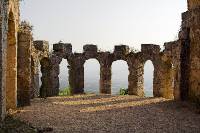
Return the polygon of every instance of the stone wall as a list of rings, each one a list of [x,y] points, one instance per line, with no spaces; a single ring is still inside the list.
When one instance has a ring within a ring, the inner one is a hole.
[[[182,31],[184,35],[185,32],[185,37],[187,41],[185,41],[186,45],[186,57],[188,61],[188,63],[185,67],[187,74],[188,75],[184,75],[187,77],[186,91],[189,92],[186,94],[187,98],[186,100],[189,99],[193,101],[200,101],[200,59],[200,5],[199,2],[197,6],[196,4],[196,8],[191,9],[183,14]]]
[[[130,51],[128,46],[124,45],[115,46],[114,53],[99,51],[96,45],[85,45],[83,48],[83,53],[72,53],[72,45],[70,44],[59,43],[53,45],[53,51],[47,59],[41,64],[42,68],[42,82],[45,82],[41,87],[47,89],[44,96],[57,96],[59,92],[59,77],[58,77],[60,70],[59,65],[63,59],[67,59],[68,63],[69,73],[69,84],[72,90],[72,94],[77,94],[84,93],[84,63],[89,59],[97,59],[100,64],[100,80],[99,84],[100,84],[99,92],[105,94],[111,94],[111,67],[113,62],[118,60],[122,60],[126,61],[129,68],[129,84],[128,86],[129,94],[132,95],[144,96],[144,81],[143,77],[144,71],[144,65],[147,60],[151,60],[153,63],[155,68],[154,75],[154,96],[159,97],[161,96],[167,98],[173,98],[173,91],[172,84],[173,80],[172,67],[172,62],[163,58],[164,54],[165,55],[163,51],[160,51],[160,46],[151,44],[146,44],[142,45],[142,49],[141,52],[136,52]]]
[[[1,118],[2,120],[5,116],[6,109],[12,108],[16,108],[17,106],[17,36],[19,21],[19,1],[17,0],[2,0],[0,4],[1,12],[0,23],[1,21],[1,35],[0,40],[1,38],[0,51],[0,59],[1,57],[0,64],[0,98],[0,110]]]

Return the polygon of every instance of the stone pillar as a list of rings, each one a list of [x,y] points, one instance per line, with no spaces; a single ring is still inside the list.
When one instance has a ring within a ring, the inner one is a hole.
[[[31,53],[32,35],[29,33],[23,32],[19,32],[18,35],[18,55],[17,60],[18,58],[17,70],[18,68],[17,75],[17,83],[18,81],[17,88],[18,86],[17,94],[18,106],[25,106],[30,105],[30,96],[31,78]]]
[[[70,65],[71,69],[69,69],[69,83],[72,90],[72,94],[80,94],[84,93],[84,66],[77,66],[71,65],[71,67]]]
[[[68,63],[69,63],[70,67],[69,72],[69,84],[72,90],[72,94],[80,94],[84,93],[84,63],[85,61],[82,55],[83,54],[77,53],[75,53],[71,59],[70,59]]]
[[[33,98],[37,98],[39,95],[39,88],[40,90],[39,85],[39,79],[40,81],[39,76],[39,68],[38,67],[34,68],[32,66],[31,71],[31,93],[30,91],[32,100]],[[36,70],[33,70],[34,69]]]
[[[37,55],[32,51],[36,50],[34,48],[34,46],[32,46],[31,59],[31,86],[30,93],[31,99],[39,97],[39,89],[40,89],[39,82],[40,78],[39,80],[39,70],[40,72],[39,67],[39,59]]]
[[[101,64],[100,67],[100,93],[103,94],[111,94],[111,66],[106,64],[104,65]]]
[[[5,1],[6,0],[2,0],[1,2],[0,0],[0,122],[3,121],[6,115],[6,63],[7,65],[6,58],[6,54],[7,38],[7,22],[6,17],[7,19],[7,8],[4,3]]]
[[[50,87],[51,89],[52,84],[51,79],[52,81],[51,76],[51,74],[52,66],[50,61],[49,58],[44,58],[40,61],[41,65],[41,69],[42,75],[41,79],[42,83],[40,90],[40,97],[43,98],[47,97],[47,91]]]
[[[47,96],[49,97],[54,96],[58,96],[59,94],[59,90],[60,86],[59,79],[60,67],[59,65],[62,60],[62,58],[57,56],[53,54],[50,58],[51,65],[50,74],[50,81],[48,82],[51,82],[51,87],[50,85],[47,91]]]
[[[168,62],[172,64],[172,68],[168,68],[171,69],[171,82],[172,82],[171,86],[173,93],[172,97],[173,95],[174,100],[181,100],[180,92],[181,92],[180,86],[181,72],[180,66],[181,64],[181,60],[180,56],[181,50],[181,42],[180,40],[176,41],[170,42],[165,43],[165,49],[163,53],[164,53],[164,56],[168,57],[165,59],[171,62]],[[170,74],[170,71],[169,72]]]
[[[162,85],[163,81],[161,80],[165,79],[164,75],[161,75],[165,73],[163,72],[162,71],[162,67],[159,66],[162,64],[157,63],[159,64],[154,63],[154,67],[153,82],[153,96],[156,97],[160,97],[164,96],[162,95],[164,91],[163,92],[164,89]]]
[[[50,76],[49,77],[45,75],[50,75],[50,70],[52,70],[48,68],[51,68],[51,62],[49,58],[49,45],[48,41],[42,40],[38,40],[33,42],[33,44],[34,44],[32,48],[32,71],[34,71],[33,75],[32,76],[33,81],[32,82],[32,87],[36,87],[34,88],[32,88],[32,92],[34,92],[36,96],[45,97],[47,96],[47,91],[51,85],[51,83]],[[44,77],[43,74],[42,72],[42,78],[45,83],[42,83],[41,87],[39,89],[39,63],[41,66],[41,73],[43,68]],[[47,69],[48,70],[44,70],[46,67]],[[48,80],[49,84],[45,82],[47,82]],[[39,91],[39,96],[38,94]],[[36,64],[33,64],[34,63]]]
[[[143,64],[138,61],[139,60],[134,60],[132,64],[133,65],[129,65],[129,74],[128,78],[129,84],[128,89],[129,95],[136,95],[142,97],[144,97],[144,80],[143,76],[144,72],[144,68]]]
[[[154,73],[153,88],[153,92],[155,97],[162,97],[172,99],[173,97],[173,72],[172,65],[171,63],[167,64],[163,62],[154,63]]]

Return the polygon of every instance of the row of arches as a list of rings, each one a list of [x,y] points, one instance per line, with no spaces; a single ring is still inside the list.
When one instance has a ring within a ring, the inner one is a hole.
[[[88,59],[84,64],[84,92],[87,93],[94,93],[98,94],[100,91],[99,92],[100,85],[99,87],[100,77],[100,66],[99,62],[95,59]],[[114,61],[112,64],[112,80],[111,94],[115,95],[119,94],[120,89],[122,88],[127,89],[128,87],[128,78],[129,72],[127,62],[122,60],[117,60],[119,61]],[[144,88],[145,96],[148,97],[152,97],[153,95],[153,74],[154,68],[152,63],[150,60],[146,62],[144,68]],[[60,64],[60,72],[59,76],[60,88],[61,90],[69,86],[68,77],[69,77],[68,70],[67,65],[68,67],[68,63],[66,59],[62,59],[61,63]]]

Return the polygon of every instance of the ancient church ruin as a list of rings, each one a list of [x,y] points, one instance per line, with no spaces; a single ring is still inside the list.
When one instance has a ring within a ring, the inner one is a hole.
[[[87,60],[92,58],[98,60],[100,67],[100,85],[99,92],[102,94],[111,94],[111,66],[114,61],[119,60],[123,60],[127,62],[129,71],[128,80],[128,91],[129,95],[144,96],[144,65],[147,60],[152,60],[154,67],[153,92],[154,97],[172,98],[175,100],[184,100],[196,102],[200,99],[200,0],[188,0],[188,10],[182,14],[182,23],[178,40],[171,42],[164,43],[164,50],[161,50],[160,45],[150,44],[142,44],[141,51],[137,52],[131,51],[128,46],[124,45],[115,46],[114,52],[100,51],[96,45],[88,44],[83,47],[83,53],[72,53],[72,44],[64,43],[53,44],[53,52],[49,52],[49,45],[47,41],[41,40],[38,41],[33,39],[30,27],[23,23],[20,23],[19,13],[19,0],[0,0],[0,11],[1,15],[0,20],[1,25],[0,30],[0,109],[1,121],[5,118],[7,109],[14,109],[20,106],[25,106],[30,105],[30,99],[38,96],[43,97],[57,96],[59,92],[59,65],[63,59],[67,59],[69,71],[69,84],[73,94],[79,94],[84,93],[84,64]],[[42,76],[41,78],[42,84],[39,88],[39,65],[41,65]]]

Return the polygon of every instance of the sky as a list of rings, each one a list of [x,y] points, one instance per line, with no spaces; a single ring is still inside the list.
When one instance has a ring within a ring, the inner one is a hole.
[[[73,51],[82,52],[82,46],[86,44],[94,44],[98,45],[99,49],[113,51],[114,45],[125,44],[140,50],[141,44],[157,44],[162,46],[164,42],[176,40],[181,23],[181,13],[187,10],[186,0],[26,0],[21,3],[21,20],[28,20],[34,27],[34,36],[35,40],[47,40],[52,44],[61,41],[72,44],[73,48]]]

